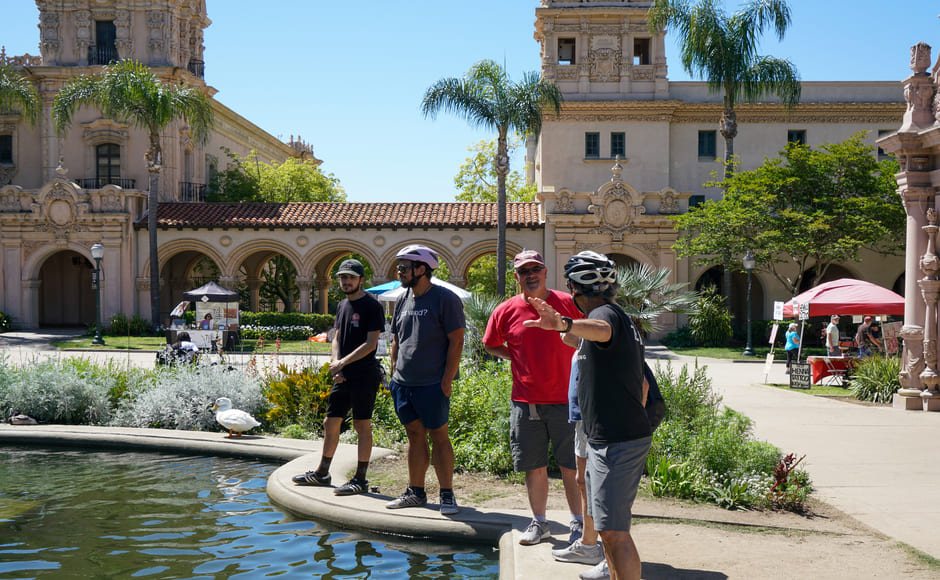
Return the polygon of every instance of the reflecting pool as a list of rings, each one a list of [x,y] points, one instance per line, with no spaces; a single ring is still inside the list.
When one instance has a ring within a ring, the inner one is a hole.
[[[278,466],[249,460],[131,452],[107,452],[0,446],[0,579],[38,578],[255,579],[264,577],[345,579],[350,578],[498,578],[498,557],[490,547],[474,545],[444,545],[345,531],[315,522],[293,518],[270,504],[265,492],[267,476]]]

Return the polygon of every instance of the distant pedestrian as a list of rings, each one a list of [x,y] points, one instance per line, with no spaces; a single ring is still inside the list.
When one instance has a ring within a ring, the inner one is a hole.
[[[457,375],[464,339],[465,319],[461,300],[453,292],[431,282],[432,272],[440,265],[436,252],[422,245],[409,245],[398,252],[398,277],[406,291],[396,301],[392,324],[393,339],[390,352],[392,377],[389,387],[397,416],[404,426],[408,440],[408,458],[409,486],[401,496],[385,505],[389,509],[426,506],[425,477],[429,464],[433,463],[440,489],[440,513],[446,515],[457,514],[458,508],[453,489],[454,454],[448,431],[449,410],[453,382]]]
[[[838,315],[831,315],[829,326],[827,326],[825,334],[827,351],[829,357],[837,357],[841,356],[841,351],[839,347],[840,333],[838,325],[840,318]]]
[[[800,337],[798,331],[799,326],[795,323],[790,323],[785,336],[786,340],[785,348],[786,356],[786,374],[790,373],[791,362],[799,362],[799,355]]]
[[[858,326],[855,338],[859,351],[859,357],[862,358],[870,357],[873,349],[880,351],[882,350],[880,338],[875,337],[872,332],[873,320],[872,316],[864,316],[863,323]]]
[[[372,450],[371,418],[382,374],[381,368],[375,354],[380,332],[384,329],[385,320],[383,307],[372,295],[364,291],[364,267],[357,259],[347,259],[338,267],[337,276],[341,291],[347,296],[338,304],[334,325],[335,333],[331,347],[330,371],[334,382],[329,395],[324,423],[324,437],[320,463],[317,469],[293,477],[293,483],[300,485],[331,485],[330,466],[338,445],[343,420],[352,409],[353,426],[357,434],[357,471],[349,481],[334,490],[334,494],[342,496],[362,493],[368,490],[367,471]]]

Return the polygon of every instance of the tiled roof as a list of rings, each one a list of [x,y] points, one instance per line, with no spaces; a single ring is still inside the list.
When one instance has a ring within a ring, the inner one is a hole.
[[[159,203],[158,210],[158,223],[160,228],[311,228],[428,228],[495,228],[497,219],[497,203],[332,203],[322,202],[300,203],[177,203]],[[538,202],[507,203],[507,228],[537,228],[542,226],[538,216]],[[148,221],[145,216],[134,225],[139,229],[145,229]]]

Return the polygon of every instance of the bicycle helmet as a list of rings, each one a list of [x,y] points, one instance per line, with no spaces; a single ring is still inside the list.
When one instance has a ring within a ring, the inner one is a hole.
[[[617,284],[617,275],[614,262],[604,255],[591,251],[583,251],[569,258],[565,266],[564,275],[569,284],[577,284],[582,294],[602,294],[608,292],[611,287]]]
[[[435,251],[425,246],[416,244],[412,244],[403,248],[396,254],[396,258],[402,260],[408,260],[414,262],[424,263],[431,270],[438,268],[439,264],[438,255]]]

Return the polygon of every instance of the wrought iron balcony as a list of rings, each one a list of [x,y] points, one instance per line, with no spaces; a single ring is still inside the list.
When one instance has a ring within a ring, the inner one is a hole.
[[[120,60],[116,46],[104,46],[90,45],[88,48],[88,65],[106,65],[114,61]]]
[[[190,73],[199,78],[204,78],[205,64],[203,60],[193,59],[189,60],[188,69]]]
[[[182,202],[196,202],[200,203],[206,201],[207,186],[204,184],[185,182],[180,182],[180,196],[179,200]]]
[[[131,179],[108,177],[95,177],[93,178],[80,178],[75,180],[78,185],[84,189],[99,189],[107,185],[115,185],[124,189],[136,189],[136,179]]]

